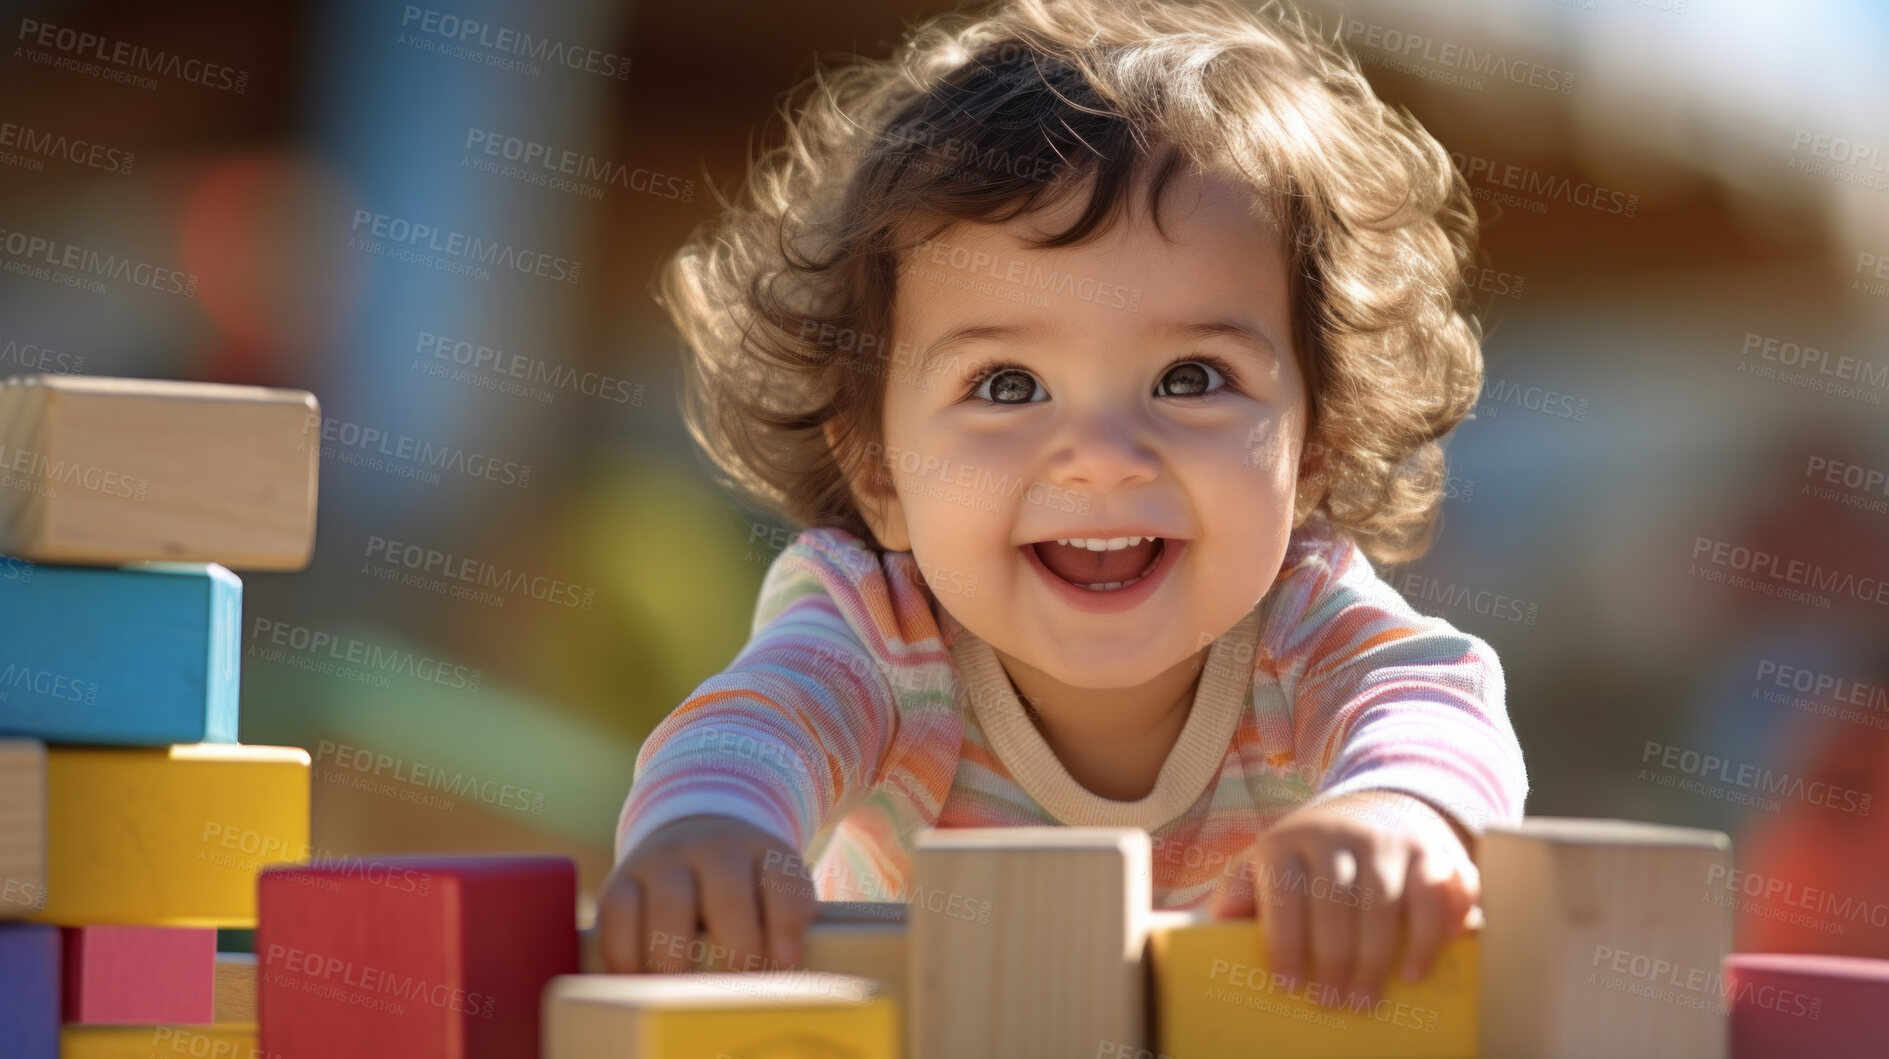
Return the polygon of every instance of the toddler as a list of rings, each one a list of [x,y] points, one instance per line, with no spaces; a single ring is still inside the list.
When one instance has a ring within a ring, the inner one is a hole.
[[[1155,906],[1257,917],[1273,969],[1373,1004],[1388,974],[1422,977],[1446,939],[1474,924],[1477,832],[1520,817],[1528,786],[1496,656],[1484,641],[1416,612],[1372,570],[1426,550],[1443,486],[1441,440],[1472,409],[1481,385],[1480,335],[1462,276],[1474,255],[1476,214],[1445,150],[1412,119],[1378,101],[1352,61],[1289,10],[1229,3],[1023,0],[985,12],[942,15],[913,30],[894,57],[819,74],[790,115],[786,142],[754,161],[745,192],[666,264],[659,288],[689,347],[686,421],[731,488],[801,529],[767,569],[747,646],[654,729],[639,754],[598,916],[605,963],[616,971],[677,971],[700,925],[742,970],[796,965],[813,900],[911,900],[913,841],[925,827],[1132,825],[1152,835]]]

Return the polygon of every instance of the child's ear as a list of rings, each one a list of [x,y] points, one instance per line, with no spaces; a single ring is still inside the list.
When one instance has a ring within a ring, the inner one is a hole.
[[[873,465],[854,473],[847,473],[842,462],[842,473],[846,474],[849,492],[881,548],[888,551],[911,551],[911,544],[902,504],[888,474],[879,473],[886,469],[875,451]],[[822,428],[831,453],[838,461],[840,427],[837,421],[829,420]],[[869,480],[862,482],[861,474]]]

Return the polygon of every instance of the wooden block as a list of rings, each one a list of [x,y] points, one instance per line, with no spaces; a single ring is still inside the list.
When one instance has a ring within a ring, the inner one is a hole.
[[[1150,839],[1137,828],[1067,827],[931,829],[918,836],[914,859],[914,887],[909,906],[908,1055],[916,1059],[961,1059],[965,1056],[1047,1059],[1135,1053],[1146,1046],[1144,949],[1152,891]]]
[[[257,959],[253,953],[217,952],[216,957],[212,1022],[223,1023],[254,1023],[257,1019]]]
[[[306,859],[309,833],[310,757],[303,748],[202,744],[153,749],[53,747],[48,751],[49,856],[47,904],[34,918],[63,925],[114,924],[204,927],[249,927],[256,919],[256,874],[265,865]]]
[[[737,974],[584,975],[556,977],[543,992],[543,1059],[889,1059],[899,1056],[896,1005],[869,979],[845,976],[808,977],[796,971]]]
[[[1474,1059],[1477,1055],[1477,935],[1465,933],[1445,944],[1429,976],[1418,983],[1407,983],[1395,972],[1401,965],[1402,949],[1392,963],[1393,972],[1375,1005],[1366,1006],[1363,997],[1343,997],[1336,1008],[1320,1006],[1326,992],[1315,983],[1270,974],[1260,929],[1253,919],[1211,920],[1203,913],[1159,911],[1152,914],[1149,941],[1155,985],[1157,1053],[1170,1059],[1214,1059],[1240,1053],[1256,1041],[1266,1041],[1266,1054],[1307,1059]],[[1130,1059],[1130,1051],[1105,1053]]]
[[[220,563],[237,570],[298,570],[306,567],[313,550],[321,417],[314,395],[296,390],[156,380],[41,375],[16,377],[0,382],[0,552],[41,562],[109,565],[150,560]]]
[[[1728,956],[1724,963],[1725,997],[1730,1007],[1732,1059],[1795,1059],[1802,1056],[1889,1056],[1889,960],[1807,954],[1739,953]]]
[[[212,1023],[216,933],[214,929],[95,925],[63,929],[63,970],[62,1021],[69,1023],[107,1024]]]
[[[1481,840],[1482,907],[1481,1042],[1485,1054],[1523,1059],[1533,1057],[1656,1056],[1662,1059],[1723,1059],[1729,1028],[1715,985],[1731,942],[1731,922],[1713,886],[1731,867],[1730,840],[1721,832],[1612,820],[1532,818],[1515,827],[1491,826]]]
[[[37,924],[0,923],[0,1045],[9,1059],[57,1059],[59,1051],[60,938],[56,927]]]
[[[814,918],[804,936],[802,970],[870,978],[883,982],[887,997],[901,999],[907,966],[907,905],[899,902],[834,902],[816,902]],[[687,952],[676,955],[690,960],[694,971],[708,972],[786,971],[770,963],[754,967],[741,966],[703,929]],[[604,972],[600,956],[586,962],[585,971]]]
[[[216,565],[153,563],[117,569],[33,566],[30,578],[0,580],[0,731],[25,735],[48,742],[146,746],[236,741],[241,643],[241,583],[232,572]]]
[[[518,1059],[535,1055],[540,1037],[540,996],[551,977],[578,971],[575,864],[566,858],[484,857],[347,861],[314,867],[270,869],[260,879],[261,918],[256,937],[261,1044],[271,1059]]]
[[[190,1056],[199,1059],[266,1059],[257,1045],[257,1027],[252,1024],[210,1025],[67,1026],[59,1034],[59,1055],[64,1059],[183,1059]]]
[[[46,897],[46,800],[47,762],[45,746],[37,741],[24,739],[0,739],[0,919],[21,918],[43,907]]]

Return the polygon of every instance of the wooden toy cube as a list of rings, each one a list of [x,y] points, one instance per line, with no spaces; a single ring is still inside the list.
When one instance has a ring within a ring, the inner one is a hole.
[[[261,1044],[272,1059],[527,1059],[538,1051],[540,996],[547,980],[578,970],[575,865],[566,858],[471,857],[344,861],[320,866],[271,868],[260,879],[261,918],[256,937]]]
[[[297,390],[158,380],[40,375],[13,377],[0,382],[0,552],[41,562],[106,565],[152,560],[218,563],[239,570],[299,570],[307,565],[313,550],[321,419],[314,395]]]

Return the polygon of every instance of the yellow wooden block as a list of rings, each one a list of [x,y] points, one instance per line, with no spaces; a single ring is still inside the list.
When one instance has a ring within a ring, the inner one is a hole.
[[[876,982],[858,977],[789,971],[742,974],[570,975],[555,977],[544,990],[541,1059],[897,1059],[897,1003],[882,994]]]
[[[295,570],[306,566],[313,550],[321,419],[314,395],[298,390],[154,380],[42,375],[13,377],[0,383],[0,553],[51,563],[114,564],[151,560],[214,562],[234,569]]]
[[[197,744],[150,749],[54,747],[48,753],[48,895],[45,907],[31,918],[70,926],[101,923],[202,927],[253,927],[256,919],[256,875],[267,864],[304,861],[308,853],[310,790],[308,752],[298,747]]]
[[[258,1044],[256,1024],[188,1025],[65,1025],[60,1032],[60,1059],[175,1059],[186,1056],[202,1059],[264,1059]]]
[[[0,739],[0,919],[25,917],[42,907],[46,897],[46,807],[47,757],[45,746],[34,739]]]
[[[1195,913],[1155,912],[1149,938],[1155,976],[1157,1053],[1172,1059],[1213,1059],[1240,1054],[1262,1054],[1272,1059],[1473,1059],[1478,1053],[1477,984],[1479,938],[1471,932],[1445,944],[1428,978],[1416,984],[1403,981],[1396,964],[1375,1005],[1366,1008],[1363,997],[1343,997],[1335,1008],[1320,1007],[1321,990],[1313,982],[1296,985],[1270,974],[1259,928],[1253,919],[1211,921]]]
[[[219,952],[216,957],[213,1000],[213,1019],[219,1023],[248,1023],[257,1021],[257,957],[253,953]]]

